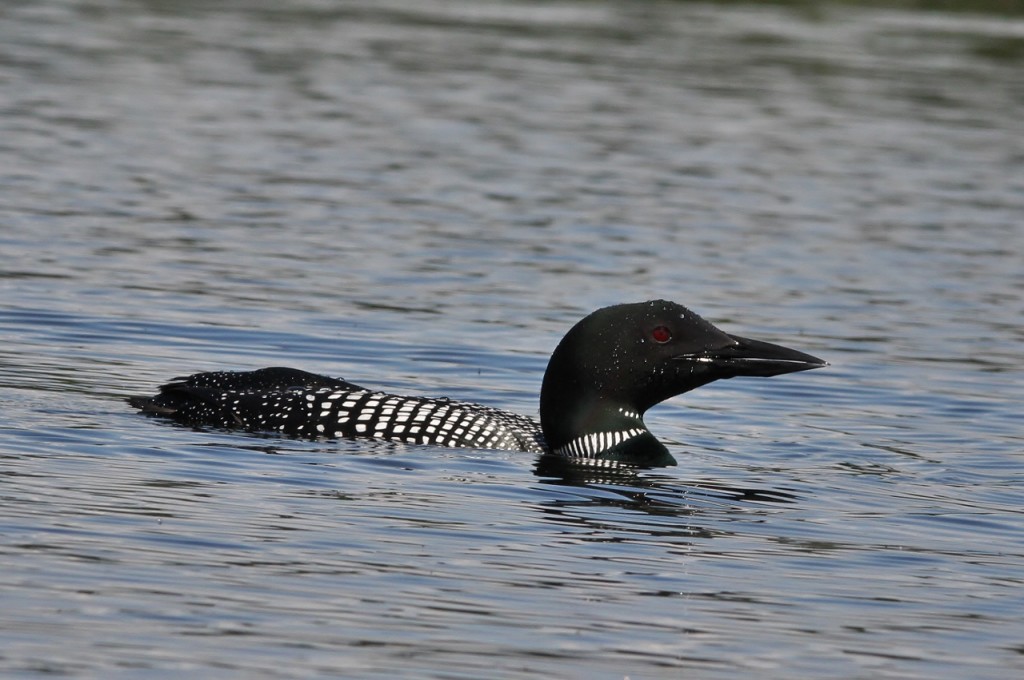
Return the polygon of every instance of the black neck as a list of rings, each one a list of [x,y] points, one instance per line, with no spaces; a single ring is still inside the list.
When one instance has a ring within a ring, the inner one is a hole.
[[[541,392],[540,407],[541,426],[547,446],[555,453],[569,458],[590,461],[609,461],[644,466],[674,465],[675,461],[664,446],[648,431],[639,410],[617,400],[597,395],[593,384],[581,384],[576,375],[559,368],[554,358],[545,375]]]

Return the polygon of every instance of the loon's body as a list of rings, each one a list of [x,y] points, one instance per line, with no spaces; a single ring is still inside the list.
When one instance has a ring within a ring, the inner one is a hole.
[[[478,404],[445,399],[395,395],[366,389],[347,381],[288,368],[269,368],[247,372],[209,372],[178,378],[162,386],[155,397],[130,397],[129,402],[146,413],[165,416],[185,424],[271,432],[298,437],[366,437],[419,444],[546,453],[589,463],[617,463],[646,466],[675,464],[674,459],[644,425],[643,415],[652,405],[715,380],[743,375],[768,376],[826,366],[822,360],[788,348],[726,334],[680,304],[659,300],[608,307],[594,312],[574,326],[558,345],[547,366],[540,398],[540,420]]]

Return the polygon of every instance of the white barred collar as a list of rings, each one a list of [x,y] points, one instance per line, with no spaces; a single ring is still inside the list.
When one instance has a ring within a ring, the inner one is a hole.
[[[626,430],[592,433],[577,438],[553,451],[558,455],[573,458],[593,458],[597,455],[629,439],[647,432],[644,428],[632,428]]]

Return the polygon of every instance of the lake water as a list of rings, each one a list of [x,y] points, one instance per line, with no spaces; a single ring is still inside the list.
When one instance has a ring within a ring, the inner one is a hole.
[[[1008,678],[1024,669],[1024,19],[1020,15],[903,11],[847,6],[661,2],[247,2],[55,0],[7,3],[0,12],[0,491],[0,673],[5,677],[486,678]],[[547,357],[565,330],[595,307],[659,297],[681,301],[728,331],[789,345],[827,359],[833,366],[807,374],[719,382],[654,408],[646,420],[681,463],[672,469],[560,477],[538,467],[533,455],[352,441],[297,441],[180,427],[137,415],[122,400],[191,371],[289,365],[399,392],[451,396],[533,414]]]

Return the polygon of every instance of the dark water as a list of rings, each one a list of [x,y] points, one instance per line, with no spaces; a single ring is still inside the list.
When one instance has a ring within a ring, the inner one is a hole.
[[[1024,669],[1024,379],[1024,21],[1014,16],[762,5],[637,2],[201,2],[7,2],[0,11],[0,492],[0,673],[6,677],[723,678],[1008,678]],[[180,428],[134,415],[121,400],[184,372],[287,364],[403,392],[449,395],[533,414],[546,357],[566,329],[594,307],[658,296],[683,302],[730,331],[799,347],[834,364],[810,374],[715,384],[656,408],[647,420],[681,465],[623,476],[564,479],[544,473],[531,455],[360,442],[301,442]]]

